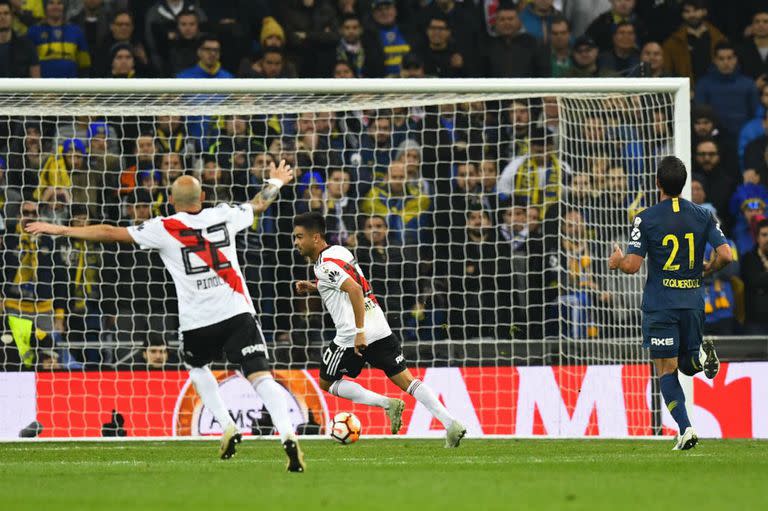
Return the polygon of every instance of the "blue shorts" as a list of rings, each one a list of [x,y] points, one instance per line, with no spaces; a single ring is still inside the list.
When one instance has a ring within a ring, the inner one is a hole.
[[[642,321],[643,341],[643,347],[650,350],[651,359],[666,358],[676,358],[680,356],[698,352],[702,342],[704,325],[704,311],[692,309],[671,309],[662,311],[644,312]]]

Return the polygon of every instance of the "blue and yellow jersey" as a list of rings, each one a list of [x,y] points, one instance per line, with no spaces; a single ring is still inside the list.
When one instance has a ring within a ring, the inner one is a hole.
[[[521,161],[514,174],[512,183],[514,196],[527,199],[528,203],[546,208],[559,200],[563,179],[564,165],[555,155],[548,155],[545,162],[541,162],[539,158],[530,157],[521,157]]]
[[[41,24],[30,27],[27,35],[36,47],[41,68],[41,77],[46,78],[74,78],[78,77],[79,70],[90,68],[91,60],[85,36],[82,30],[77,25],[69,24],[54,27],[46,24]]]
[[[405,55],[411,51],[411,47],[399,28],[396,26],[379,29],[379,36],[385,57],[384,66],[385,64],[385,72],[387,77],[399,77],[400,73],[402,60]]]
[[[702,286],[702,278],[705,246],[708,242],[715,248],[727,242],[717,222],[709,211],[684,199],[671,197],[639,213],[634,220],[627,252],[644,257],[648,254],[648,275],[643,296],[642,311],[649,312],[673,309],[704,309],[704,296]]]
[[[387,219],[390,232],[395,238],[401,237],[404,230],[410,230],[417,231],[425,220],[424,215],[431,209],[431,199],[426,195],[422,194],[418,188],[410,184],[406,186],[407,194],[403,196],[394,196],[389,193],[385,186],[378,185],[373,187],[362,200],[360,206],[361,213],[372,215],[380,215]]]
[[[70,312],[75,311],[81,312],[86,310],[86,299],[100,299],[99,274],[99,268],[102,263],[100,251],[95,243],[75,239],[59,244],[59,251],[62,265],[56,268],[56,281],[68,283],[68,308]]]

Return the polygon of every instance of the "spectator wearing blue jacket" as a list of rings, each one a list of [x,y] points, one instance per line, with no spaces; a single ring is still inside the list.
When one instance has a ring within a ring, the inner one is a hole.
[[[234,76],[226,70],[222,68],[220,59],[221,51],[221,43],[214,35],[205,35],[200,38],[197,54],[200,61],[196,66],[186,69],[177,74],[177,78],[234,78]]]
[[[562,16],[560,12],[553,7],[554,0],[532,0],[520,13],[519,17],[527,33],[534,37],[540,43],[545,44],[549,44],[551,40],[551,27],[554,19]]]
[[[765,134],[764,121],[764,117],[768,108],[768,82],[761,87],[760,103],[755,113],[755,117],[742,127],[738,142],[738,153],[740,164],[742,171],[746,170],[744,158],[746,149],[749,143]]]
[[[731,213],[736,219],[731,238],[735,241],[740,257],[753,249],[755,245],[753,230],[754,224],[765,217],[766,207],[768,200],[768,188],[760,184],[746,183],[739,186],[730,201],[729,208]]]
[[[748,144],[745,149],[744,156],[744,177],[745,181],[758,181],[764,183],[768,183],[768,158],[765,153],[768,149],[768,111],[765,111],[762,121],[763,133]]]
[[[738,60],[734,48],[730,43],[722,42],[715,47],[714,68],[697,82],[695,92],[695,100],[697,104],[708,104],[712,106],[719,118],[722,126],[732,140],[737,138],[742,126],[753,116],[759,104],[757,92],[753,81],[738,71]]]

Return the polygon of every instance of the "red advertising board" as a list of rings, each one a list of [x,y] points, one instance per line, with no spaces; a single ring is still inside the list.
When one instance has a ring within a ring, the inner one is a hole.
[[[618,438],[651,435],[650,378],[648,365],[609,365],[604,366],[475,367],[465,368],[435,368],[414,370],[414,374],[428,383],[450,411],[466,425],[470,436],[489,434],[528,436],[597,436]],[[39,373],[36,382],[37,420],[44,425],[43,437],[100,437],[102,425],[110,421],[113,409],[125,418],[125,428],[129,436],[214,435],[221,430],[216,421],[200,402],[184,371],[123,372]],[[691,418],[701,437],[768,438],[768,362],[723,364],[719,375],[711,382],[700,375],[694,378],[694,400]],[[381,410],[359,405],[321,392],[316,383],[317,371],[277,371],[277,378],[285,387],[295,425],[306,421],[310,417],[323,426],[337,412],[351,411],[359,415],[366,434],[387,434],[387,419]],[[400,391],[379,372],[367,370],[356,380],[373,391],[403,398],[407,403],[402,434],[417,436],[441,436],[443,428],[412,397]],[[263,406],[246,381],[234,372],[216,372],[224,399],[243,431],[247,433],[262,414]],[[674,434],[674,422],[664,409],[662,418],[666,433]]]

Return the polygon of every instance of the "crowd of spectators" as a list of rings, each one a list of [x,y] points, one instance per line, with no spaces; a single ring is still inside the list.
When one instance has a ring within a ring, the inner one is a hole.
[[[6,118],[0,124],[0,247],[3,260],[3,336],[0,365],[76,368],[98,363],[163,365],[176,328],[174,289],[157,255],[128,246],[112,247],[26,235],[22,226],[36,217],[73,225],[103,222],[126,226],[174,212],[167,199],[171,181],[187,173],[200,178],[209,204],[251,199],[264,181],[269,163],[285,159],[297,170],[297,182],[237,240],[244,271],[270,342],[284,346],[316,347],[330,332],[318,300],[293,297],[290,282],[307,276],[307,266],[290,247],[291,218],[297,213],[315,209],[329,216],[329,241],[350,247],[372,282],[392,325],[405,340],[538,339],[562,334],[575,339],[623,337],[637,320],[642,281],[608,274],[604,263],[613,242],[624,243],[633,215],[653,202],[655,161],[672,151],[672,104],[635,97],[606,99],[565,120],[571,132],[562,133],[564,110],[555,98],[533,98],[417,108],[263,116]],[[768,149],[768,9],[758,1],[710,4],[704,0],[532,0],[515,3],[495,0],[248,0],[225,2],[181,0],[0,0],[0,77],[353,78],[384,77],[690,77],[692,86],[692,198],[718,216],[741,261],[705,281],[708,333],[768,333]],[[123,351],[100,349],[101,344],[127,346]]]

